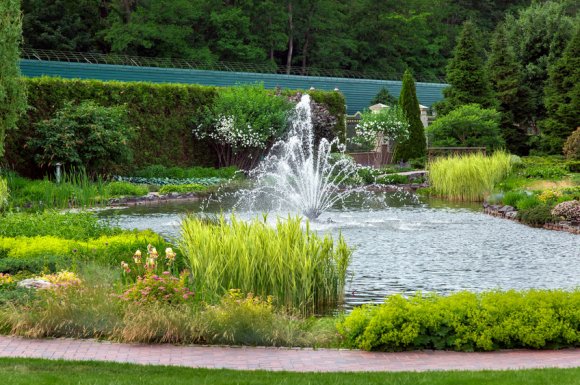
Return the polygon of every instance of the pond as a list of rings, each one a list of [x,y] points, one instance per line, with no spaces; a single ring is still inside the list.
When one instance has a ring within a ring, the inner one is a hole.
[[[478,291],[494,289],[562,288],[569,289],[580,286],[580,237],[569,233],[532,228],[515,222],[483,214],[479,205],[458,205],[435,201],[422,201],[415,196],[398,193],[377,193],[363,203],[356,199],[347,204],[346,208],[326,211],[310,227],[321,233],[328,232],[336,236],[341,233],[354,250],[346,290],[346,303],[348,307],[364,303],[379,302],[388,294],[397,293],[409,294],[417,291],[447,293],[463,290]],[[193,202],[111,210],[100,213],[105,217],[114,218],[122,228],[149,228],[168,237],[178,236],[180,218],[184,213],[204,211],[210,213],[228,212],[232,205],[226,201],[209,203]],[[240,213],[240,217],[257,214]],[[272,219],[277,214],[269,214]]]

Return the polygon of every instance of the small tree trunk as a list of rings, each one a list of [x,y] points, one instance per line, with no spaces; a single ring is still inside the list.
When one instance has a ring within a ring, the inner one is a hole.
[[[288,41],[287,65],[286,74],[290,74],[291,70],[293,51],[293,32],[292,5],[292,1],[288,1],[288,29],[289,27]]]

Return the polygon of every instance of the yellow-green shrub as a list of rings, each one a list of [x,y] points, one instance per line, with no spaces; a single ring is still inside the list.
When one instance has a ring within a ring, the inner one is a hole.
[[[462,292],[446,296],[419,294],[407,299],[399,295],[388,297],[384,304],[357,308],[337,325],[339,332],[345,339],[348,346],[368,350],[389,351],[423,349],[450,349],[466,351],[481,350],[491,350],[503,348],[558,348],[568,346],[580,346],[580,288],[569,292],[561,290],[532,290],[520,292],[514,291],[501,292],[495,291],[478,294]]]
[[[67,268],[79,261],[93,261],[118,267],[121,261],[130,259],[136,249],[145,248],[150,243],[156,244],[165,249],[167,244],[162,237],[151,231],[142,231],[124,232],[118,235],[108,236],[102,236],[98,238],[86,240],[74,240],[64,239],[54,236],[20,237],[0,237],[0,272],[16,273],[19,269],[38,272],[45,267],[49,270],[62,269]]]

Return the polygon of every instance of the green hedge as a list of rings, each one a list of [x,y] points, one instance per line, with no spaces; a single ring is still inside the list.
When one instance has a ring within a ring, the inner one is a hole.
[[[348,347],[377,351],[390,351],[424,349],[450,349],[463,351],[484,350],[492,350],[504,348],[555,348],[580,346],[580,288],[570,292],[559,290],[533,290],[520,292],[514,291],[501,292],[495,291],[478,294],[463,292],[445,296],[419,294],[407,299],[399,295],[389,296],[383,304],[356,308],[344,319],[337,326]]]
[[[175,84],[159,84],[140,82],[127,82],[87,80],[71,80],[48,77],[25,78],[28,94],[29,109],[19,122],[19,129],[7,137],[5,160],[9,167],[27,176],[40,176],[47,171],[38,168],[34,161],[34,155],[27,147],[26,142],[35,135],[34,125],[41,120],[52,118],[57,110],[63,107],[66,101],[77,102],[87,100],[92,100],[101,105],[108,106],[123,104],[127,106],[129,123],[137,129],[138,134],[129,144],[134,154],[133,168],[140,168],[157,164],[170,167],[213,166],[217,165],[217,159],[209,144],[195,139],[192,134],[192,119],[206,105],[211,104],[219,91],[217,87]],[[336,129],[339,133],[344,132],[345,101],[342,95],[336,92],[315,91],[311,93],[314,100],[326,104],[331,112],[337,116],[339,123]],[[110,170],[114,172],[119,172],[124,170]]]

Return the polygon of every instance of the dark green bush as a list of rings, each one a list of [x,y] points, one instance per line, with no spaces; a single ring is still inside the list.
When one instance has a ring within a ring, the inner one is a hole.
[[[46,168],[51,167],[58,163],[63,164],[67,169],[84,168],[91,174],[107,173],[111,171],[113,167],[125,167],[132,158],[132,151],[127,145],[134,135],[134,130],[128,125],[126,117],[126,110],[124,106],[107,107],[101,106],[92,101],[84,101],[77,105],[68,102],[50,119],[37,122],[35,135],[27,143],[36,154],[35,159],[40,166]]]
[[[560,165],[556,166],[549,166],[539,165],[525,168],[522,172],[522,176],[527,178],[550,179],[560,179],[568,173],[565,167]]]
[[[343,337],[347,346],[366,350],[385,351],[428,349],[450,349],[464,351],[522,348],[555,348],[580,346],[580,289],[569,292],[561,290],[533,290],[520,292],[512,291],[503,292],[495,291],[478,294],[462,292],[446,296],[418,294],[407,299],[400,295],[389,296],[382,305],[369,305],[353,309],[351,314],[338,323],[338,331]]]
[[[17,134],[7,137],[5,161],[13,168],[27,176],[42,176],[45,170],[39,170],[34,161],[34,154],[27,149],[26,143],[29,138],[36,136],[35,124],[40,121],[49,119],[69,101],[77,103],[88,99],[102,106],[126,105],[129,125],[136,128],[137,134],[127,147],[132,150],[134,159],[127,171],[138,169],[157,164],[168,166],[190,167],[194,165],[201,166],[217,166],[217,160],[209,144],[195,139],[192,134],[192,118],[201,114],[204,107],[212,104],[221,88],[196,85],[168,84],[159,84],[140,82],[106,82],[94,80],[71,80],[46,77],[39,78],[23,79],[28,89],[28,102],[31,107],[18,124],[19,129]],[[343,138],[345,131],[344,116],[346,112],[344,96],[338,92],[315,91],[310,93],[315,101],[325,104],[333,115],[337,117],[337,130]]]
[[[533,226],[542,226],[547,223],[553,223],[556,219],[551,213],[551,207],[546,205],[539,205],[528,208],[518,210],[517,218],[523,223]]]

